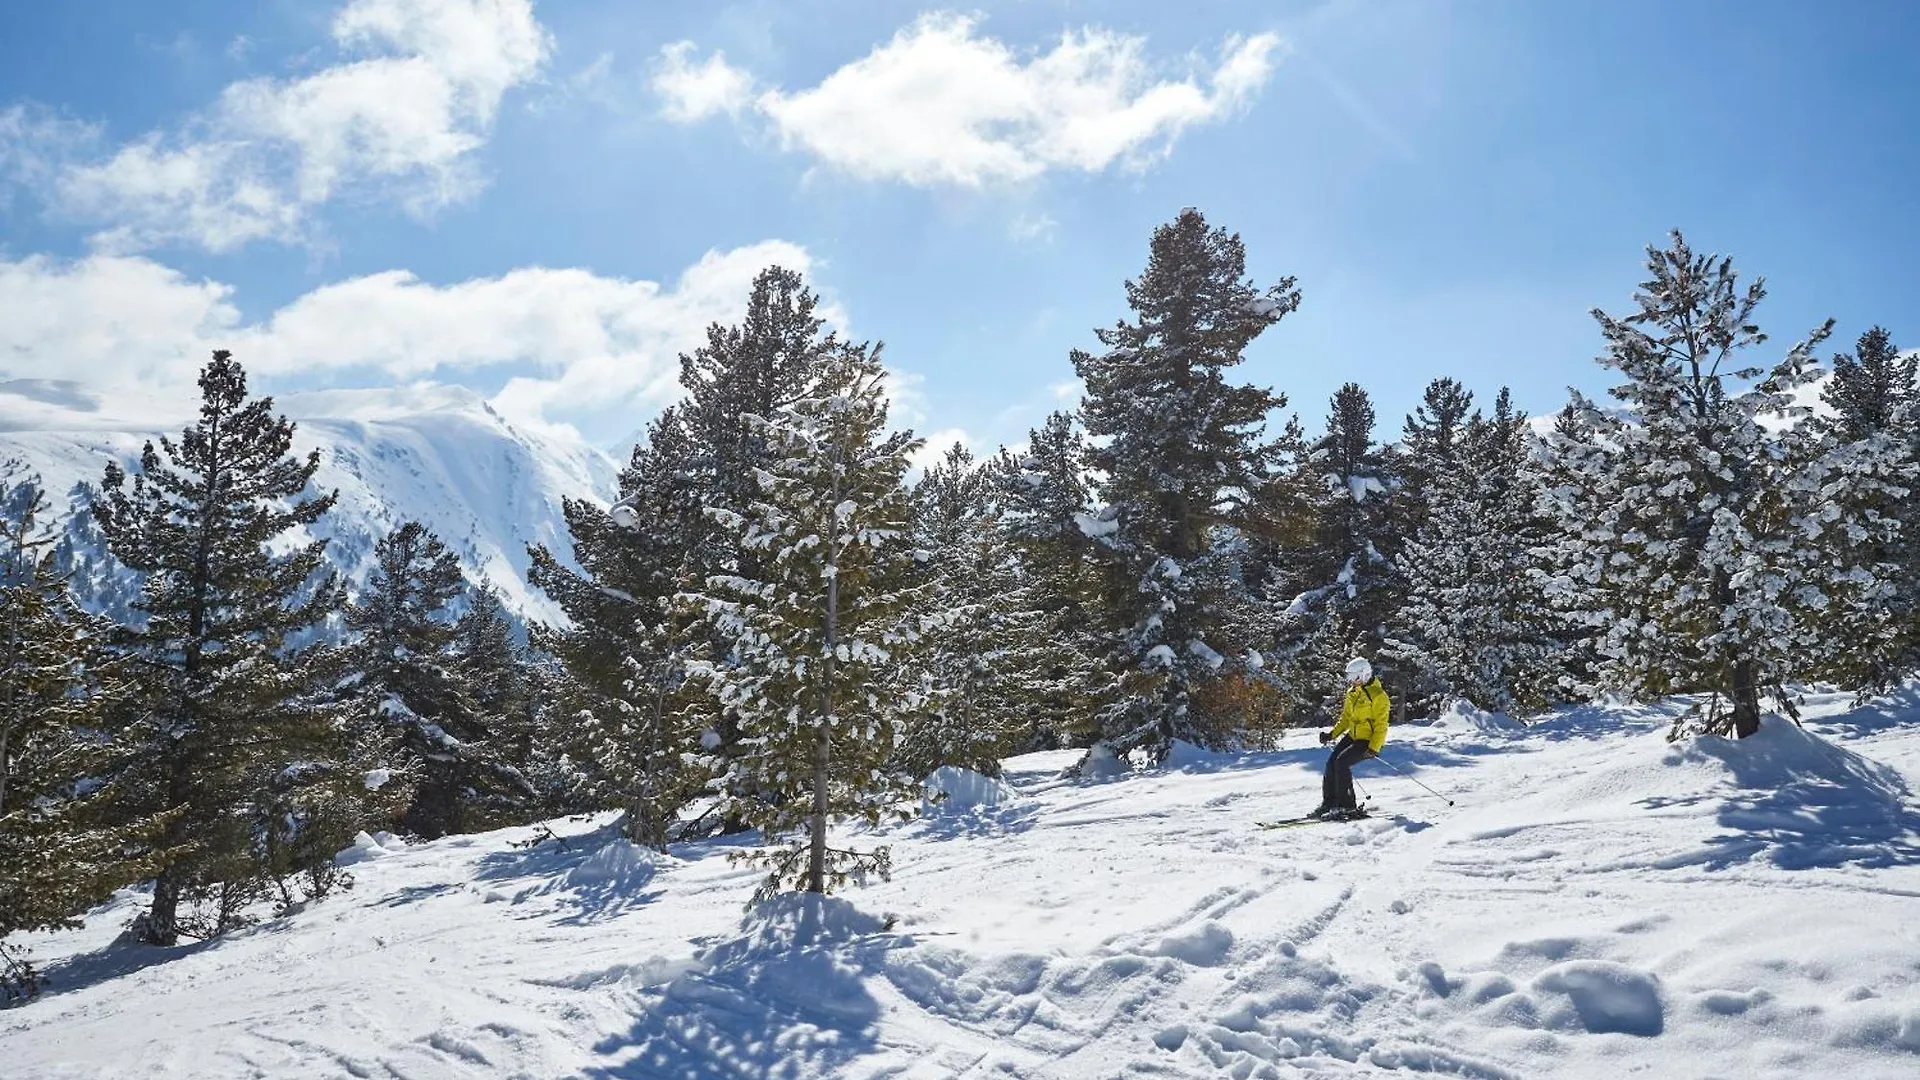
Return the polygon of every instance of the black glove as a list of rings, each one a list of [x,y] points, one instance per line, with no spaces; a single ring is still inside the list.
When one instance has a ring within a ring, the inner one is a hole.
[[[1333,737],[1331,731],[1321,731],[1319,734],[1319,740],[1322,745],[1331,742]]]

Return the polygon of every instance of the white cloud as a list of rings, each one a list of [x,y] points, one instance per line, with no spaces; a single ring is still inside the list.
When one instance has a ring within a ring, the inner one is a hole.
[[[910,468],[923,472],[928,468],[941,463],[951,448],[957,443],[963,446],[978,459],[980,452],[975,440],[962,428],[945,428],[925,435],[923,445],[910,456]]]
[[[230,348],[256,378],[342,385],[370,385],[433,378],[456,381],[503,370],[515,372],[492,403],[517,420],[547,424],[602,419],[614,431],[625,431],[677,394],[678,354],[701,343],[707,324],[738,319],[754,275],[773,262],[804,272],[812,265],[807,251],[784,241],[772,241],[704,256],[671,284],[605,277],[580,269],[523,268],[501,276],[436,286],[397,270],[336,282],[300,297],[258,322],[244,322],[228,284],[195,280],[146,257],[97,254],[70,263],[39,256],[0,262],[0,335],[0,379],[77,381],[109,398],[123,393],[179,403],[190,398],[195,374],[213,348]]]
[[[5,208],[14,187],[42,189],[57,175],[60,162],[96,143],[101,132],[98,127],[59,116],[44,108],[18,105],[0,110],[0,208]]]
[[[723,53],[717,51],[703,63],[694,64],[691,58],[696,46],[691,41],[681,41],[662,47],[650,85],[662,101],[661,114],[674,122],[692,123],[722,112],[737,115],[749,102],[754,82],[749,75],[727,64]]]
[[[1058,228],[1059,222],[1045,213],[1017,215],[1009,225],[1009,232],[1012,238],[1018,241],[1039,241],[1050,242]]]
[[[178,242],[223,252],[256,240],[298,242],[309,237],[313,209],[345,194],[397,199],[410,213],[423,216],[470,197],[483,183],[472,157],[489,135],[505,92],[536,78],[552,49],[551,38],[534,18],[529,0],[352,0],[333,20],[332,36],[344,55],[341,62],[295,79],[254,78],[228,85],[216,103],[175,130],[142,135],[103,160],[63,160],[42,185],[51,206],[65,215],[107,226],[95,241],[106,250],[125,251]],[[60,148],[29,144],[25,155],[70,159]]]
[[[787,148],[803,150],[852,176],[922,185],[971,187],[1028,180],[1055,168],[1097,172],[1115,165],[1138,170],[1165,156],[1186,127],[1224,118],[1244,108],[1269,76],[1283,41],[1272,33],[1228,38],[1213,69],[1174,79],[1160,75],[1146,57],[1144,39],[1094,27],[1064,34],[1051,51],[1024,57],[1000,41],[977,34],[977,18],[949,13],[926,14],[866,56],[831,72],[818,86],[790,93],[774,88],[747,99],[753,76],[727,64],[718,52],[696,66],[691,43],[681,41],[662,50],[661,71],[673,77],[656,83],[670,118],[689,123],[747,103],[768,120]]]

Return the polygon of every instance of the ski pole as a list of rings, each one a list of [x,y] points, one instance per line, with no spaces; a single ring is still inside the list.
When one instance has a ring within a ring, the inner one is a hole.
[[[1381,762],[1397,773],[1411,780],[1433,796],[1442,799],[1450,807],[1454,805],[1454,801],[1442,795],[1411,774],[1400,768],[1382,755],[1376,753],[1373,759]]]

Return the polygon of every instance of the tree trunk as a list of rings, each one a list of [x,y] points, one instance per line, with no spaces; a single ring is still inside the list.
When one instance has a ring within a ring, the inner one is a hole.
[[[806,892],[825,893],[826,833],[828,806],[828,786],[830,762],[830,730],[823,726],[816,735],[813,787],[814,808],[811,820],[810,853]]]
[[[1757,733],[1760,728],[1760,711],[1752,661],[1743,656],[1735,660],[1733,667],[1733,686],[1731,695],[1733,706],[1733,723],[1736,736],[1742,739]]]
[[[174,878],[173,871],[171,867],[156,878],[152,903],[146,918],[145,939],[148,944],[163,946],[173,946],[178,942],[177,911],[181,890]]]
[[[825,617],[825,639],[826,643],[822,711],[814,751],[813,813],[811,822],[810,853],[806,892],[825,893],[826,833],[829,806],[828,787],[831,762],[831,735],[835,705],[838,587],[837,545],[839,517],[837,512],[829,511],[825,569],[827,590]],[[838,507],[840,500],[840,469],[835,469],[832,506]]]

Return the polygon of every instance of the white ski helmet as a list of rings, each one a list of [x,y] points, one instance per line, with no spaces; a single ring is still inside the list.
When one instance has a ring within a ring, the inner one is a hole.
[[[1371,680],[1373,672],[1370,664],[1366,659],[1356,657],[1348,662],[1345,669],[1346,676],[1350,682],[1365,683]]]

